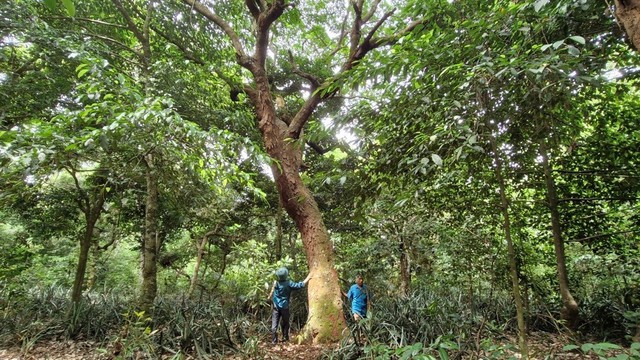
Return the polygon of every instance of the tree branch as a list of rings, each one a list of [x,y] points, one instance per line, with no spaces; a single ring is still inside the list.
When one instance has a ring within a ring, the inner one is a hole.
[[[640,199],[636,197],[621,198],[611,197],[593,197],[591,198],[566,198],[560,199],[557,201],[562,202],[579,202],[600,201],[634,201]]]
[[[143,44],[147,41],[144,35],[138,28],[133,20],[120,1],[121,0],[112,0],[112,1],[118,10],[125,19],[128,29],[133,32],[138,41]]]
[[[353,24],[350,35],[350,54],[356,53],[361,37],[361,28],[362,22],[361,13],[362,1],[352,1],[354,12],[354,19]]]
[[[138,57],[142,56],[143,55],[139,52],[131,48],[127,45],[116,40],[108,37],[96,34],[90,33],[86,33],[82,35],[85,35],[99,39],[103,41],[112,43],[121,47],[131,52],[137,56]]]
[[[324,81],[324,80],[319,77],[312,74],[301,71],[297,66],[297,65],[294,60],[293,54],[292,53],[290,49],[288,52],[289,56],[289,60],[292,67],[292,72],[308,80],[312,85],[312,91],[313,91],[321,85]]]
[[[159,29],[151,25],[151,28],[155,33],[159,35],[170,43],[177,47],[184,55],[188,59],[199,65],[204,66],[206,65],[206,62],[184,46],[180,41],[171,37]]]
[[[189,5],[199,13],[211,21],[224,31],[230,39],[235,50],[238,61],[242,66],[250,70],[251,59],[246,54],[238,36],[228,23],[214,13],[196,0],[182,0]]]
[[[289,124],[288,129],[289,137],[293,139],[298,139],[303,128],[306,123],[315,109],[322,100],[323,99],[319,91],[315,91],[305,102],[295,115]]]
[[[570,240],[570,242],[580,242],[592,240],[600,237],[604,237],[623,234],[629,234],[633,233],[640,232],[640,230],[631,230],[627,231],[623,231],[608,233],[600,234],[582,238]]]
[[[106,26],[120,28],[124,29],[128,29],[128,27],[124,25],[112,23],[107,22],[99,20],[86,18],[72,17],[74,18],[63,16],[48,16],[42,18],[47,19],[57,19],[71,21],[71,20],[78,21],[93,23]]]
[[[427,20],[419,20],[412,23],[402,30],[391,36],[386,37],[374,38],[375,34],[386,20],[396,11],[394,9],[384,14],[376,23],[368,33],[364,40],[360,42],[361,37],[360,28],[362,24],[362,10],[363,0],[353,0],[352,4],[355,14],[354,22],[351,32],[351,48],[349,57],[343,65],[339,73],[333,77],[331,81],[324,81],[299,110],[289,124],[288,132],[290,137],[294,139],[298,138],[305,124],[314,110],[322,100],[332,97],[339,91],[339,88],[327,92],[320,91],[323,87],[327,88],[334,82],[355,66],[368,52],[384,45],[391,45],[410,32],[420,24],[424,24]],[[376,0],[370,10],[364,17],[368,19],[372,16],[376,9],[379,2],[380,1]]]
[[[170,36],[159,29],[152,26],[151,29],[167,41],[177,47],[184,55],[188,59],[201,66],[206,66],[207,64],[204,60],[196,55],[185,46],[178,40]],[[238,84],[232,80],[222,72],[216,69],[214,73],[230,87],[230,95],[233,101],[237,101],[237,95],[242,92],[246,93],[250,96],[255,90],[247,85]]]
[[[374,14],[381,0],[375,0],[367,13],[362,19],[363,23],[367,23],[371,18]]]
[[[271,26],[284,12],[287,6],[283,0],[275,0],[267,10],[260,13],[257,19],[257,27],[256,38],[255,53],[254,55],[258,64],[261,69],[264,69],[266,61],[266,56],[269,43],[269,31]]]
[[[322,155],[329,151],[330,150],[325,149],[318,144],[314,142],[307,140],[306,143],[308,145],[315,151],[319,154]]]
[[[259,4],[254,0],[245,0],[245,3],[251,14],[253,18],[257,20],[262,10],[259,6]]]
[[[393,35],[374,39],[371,41],[374,47],[372,48],[377,48],[381,46],[392,45],[396,43],[400,39],[405,36],[416,28],[420,25],[426,24],[426,19],[422,19],[413,22],[405,28],[399,32]]]
[[[329,55],[329,57],[333,57],[340,49],[342,47],[342,43],[344,39],[346,36],[347,31],[346,30],[346,26],[348,19],[348,13],[346,13],[341,26],[341,32],[339,37],[336,43],[336,47],[335,48]]]
[[[65,164],[67,165],[63,165],[63,168],[70,174],[74,181],[74,183],[80,197],[81,198],[76,198],[78,205],[85,215],[90,213],[91,209],[90,204],[90,200],[86,192],[82,188],[76,175],[76,171],[73,166],[69,163]]]

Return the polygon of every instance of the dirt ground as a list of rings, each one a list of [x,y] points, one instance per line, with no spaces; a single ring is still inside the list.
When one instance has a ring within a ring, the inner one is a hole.
[[[78,342],[68,341],[46,341],[34,345],[25,352],[18,348],[0,349],[0,360],[38,360],[42,359],[51,360],[109,360],[115,358],[114,348],[103,348],[99,344],[87,341]],[[236,354],[227,356],[225,360],[244,360],[253,359],[276,360],[290,359],[295,360],[317,360],[328,347],[317,345],[300,345],[293,343],[282,343],[275,346],[262,340],[254,348],[251,353]],[[571,343],[570,339],[564,335],[545,333],[535,333],[529,335],[528,347],[530,355],[529,359],[535,360],[558,359],[597,359],[597,356],[586,356],[576,352],[562,352],[563,345]],[[517,339],[511,336],[506,336],[502,345],[515,344]],[[520,354],[515,354],[507,349],[504,353],[504,358],[520,358]],[[174,354],[168,353],[159,357],[159,359],[171,359]],[[488,358],[478,354],[479,359]],[[142,356],[137,359],[146,359]],[[191,356],[185,359],[193,359]]]
[[[89,342],[44,342],[35,345],[25,354],[21,353],[21,349],[17,348],[4,349],[0,349],[0,360],[38,360],[42,359],[51,360],[82,360],[86,359],[95,360],[107,360],[115,358],[114,354],[106,349],[101,349],[97,344]],[[269,360],[292,359],[298,360],[317,359],[320,357],[325,348],[321,346],[307,345],[300,345],[289,343],[274,346],[268,343],[259,343],[257,351],[252,355],[230,355],[224,359],[231,360],[262,359]],[[160,357],[160,359],[171,359],[173,355],[168,353]],[[188,356],[187,359],[194,359]]]

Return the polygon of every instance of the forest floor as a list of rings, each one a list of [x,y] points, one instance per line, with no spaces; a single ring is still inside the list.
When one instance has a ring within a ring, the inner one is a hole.
[[[97,343],[86,341],[45,341],[33,345],[26,354],[19,348],[0,349],[0,360],[38,360],[42,359],[53,360],[82,360],[86,359],[97,360],[115,359],[112,350]],[[316,345],[300,345],[293,343],[281,343],[275,346],[265,341],[260,341],[254,350],[252,355],[246,354],[236,354],[227,356],[224,360],[244,360],[249,359],[282,360],[286,359],[299,360],[312,360],[319,359],[323,352],[327,350],[326,346]],[[529,334],[528,344],[531,360],[560,359],[599,359],[594,355],[583,355],[579,353],[562,351],[562,347],[570,343],[567,337],[561,334],[555,334],[540,332]],[[506,336],[497,346],[515,348],[517,341],[516,336]],[[495,352],[491,358],[496,359],[520,358],[520,354],[516,354],[506,349],[503,354],[504,357],[497,357]],[[472,358],[483,359],[489,358],[490,354],[478,354]],[[166,354],[157,359],[171,359],[173,354]],[[148,359],[142,356],[137,359]],[[190,356],[185,359],[194,359]],[[616,356],[612,353],[607,355]]]

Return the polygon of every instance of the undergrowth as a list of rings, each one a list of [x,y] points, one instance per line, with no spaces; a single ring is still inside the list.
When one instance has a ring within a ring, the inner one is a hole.
[[[85,295],[80,303],[72,304],[68,292],[60,286],[9,292],[0,288],[0,347],[19,347],[25,356],[40,342],[51,340],[86,340],[99,343],[100,351],[118,359],[172,357],[220,358],[230,353],[239,358],[251,359],[263,357],[265,349],[260,345],[268,340],[270,328],[270,311],[266,304],[249,305],[236,301],[222,301],[218,298],[191,300],[178,296],[157,298],[153,313],[145,313],[134,308],[135,299],[115,292]],[[357,323],[353,322],[346,306],[345,311],[349,326],[340,345],[325,352],[323,359],[439,359],[462,358],[505,359],[517,353],[513,339],[507,337],[516,333],[515,310],[511,300],[507,296],[488,299],[475,299],[471,305],[468,298],[455,293],[444,294],[424,290],[415,291],[407,297],[379,296],[369,317]],[[591,333],[581,332],[571,334],[565,352],[579,351],[609,359],[603,351],[609,349],[622,359],[636,359],[638,346],[621,337],[607,340],[614,343],[591,341],[594,334],[601,335],[608,329],[595,327]],[[529,316],[529,331],[563,330],[562,324],[555,319],[554,314],[531,306],[532,312]],[[292,300],[292,331],[298,331],[303,327],[307,312],[304,293]],[[621,334],[637,325],[637,319],[629,315],[629,310],[621,309],[626,315],[616,329],[609,329],[611,334]],[[597,311],[586,308],[584,312]]]

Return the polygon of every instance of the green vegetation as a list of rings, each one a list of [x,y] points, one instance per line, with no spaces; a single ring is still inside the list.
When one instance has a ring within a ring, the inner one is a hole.
[[[258,358],[266,356],[271,310],[267,299],[275,268],[287,265],[295,281],[313,275],[307,290],[292,295],[292,329],[304,343],[330,343],[316,357],[335,359],[553,358],[565,354],[612,359],[640,359],[640,75],[639,57],[616,20],[621,4],[581,0],[475,1],[418,0],[294,2],[279,0],[153,2],[141,0],[19,0],[0,3],[0,347],[27,355],[46,342],[92,341],[95,355],[113,358]],[[373,316],[353,324],[347,303],[339,309],[339,289],[347,290],[356,273],[362,273],[373,294]]]

